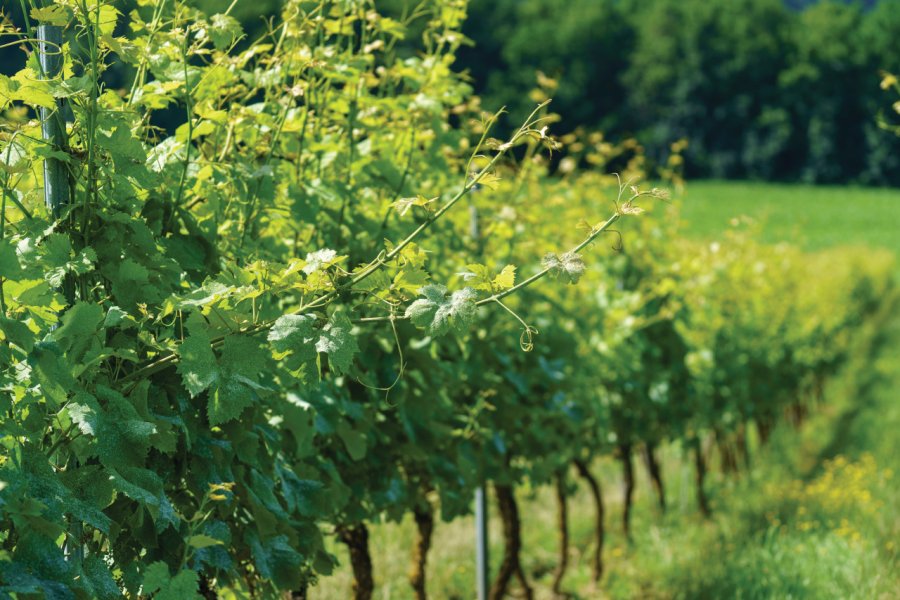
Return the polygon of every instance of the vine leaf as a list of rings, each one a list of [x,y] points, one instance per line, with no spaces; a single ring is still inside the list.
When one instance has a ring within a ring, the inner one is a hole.
[[[491,190],[495,190],[499,185],[501,178],[494,173],[485,173],[477,183],[482,186]]]
[[[212,350],[209,337],[204,331],[191,334],[179,347],[178,352],[180,359],[177,369],[187,390],[194,398],[219,380],[221,373]]]
[[[222,14],[214,14],[210,19],[209,25],[207,33],[214,46],[219,50],[225,50],[239,38],[243,35],[242,27],[236,19],[228,15]]]
[[[66,26],[72,19],[71,13],[65,6],[49,6],[44,8],[32,8],[30,12],[31,18],[39,22],[50,25],[59,26]]]
[[[167,565],[161,560],[150,565],[145,572],[143,580],[143,593],[147,595],[153,594],[154,600],[191,600],[200,598],[198,591],[197,573],[190,570],[182,570],[174,577],[170,577]]]
[[[273,327],[269,332],[268,339],[273,349],[277,353],[276,358],[282,360],[284,364],[298,381],[308,385],[316,380],[318,373],[316,344],[319,339],[314,328],[316,318],[311,315],[284,315],[277,319]]]
[[[3,274],[4,278],[14,280],[22,275],[24,271],[21,266],[13,243],[7,239],[0,241],[0,270]]]
[[[329,358],[329,364],[334,372],[340,375],[348,371],[354,357],[359,350],[356,340],[351,331],[353,326],[348,316],[342,310],[334,313],[329,323],[325,325],[315,347],[316,351],[327,354]]]
[[[302,359],[311,360],[316,356],[312,342],[314,336],[313,327],[315,320],[311,315],[294,315],[288,314],[280,317],[276,320],[268,335],[268,340],[276,351],[281,353],[290,352],[299,355]]]
[[[217,386],[214,392],[210,397],[207,409],[210,424],[214,426],[238,418],[243,410],[254,402],[255,395],[251,386],[252,382],[239,376],[235,376],[224,380]]]
[[[204,534],[194,534],[187,541],[190,546],[194,548],[200,549],[218,545],[224,545],[223,541]]]
[[[255,381],[257,374],[265,369],[265,358],[259,344],[248,337],[235,335],[226,337],[223,346],[221,361],[217,361],[206,332],[197,332],[189,336],[178,349],[180,359],[178,370],[187,389],[193,398],[212,387],[207,410],[210,423],[216,425],[237,418],[243,410],[254,402],[257,390],[267,389]]]
[[[485,291],[491,293],[508,289],[514,286],[515,281],[516,269],[515,265],[506,265],[498,274],[494,275],[493,271],[486,266],[478,263],[465,265],[467,270],[458,274],[472,289]]]
[[[430,335],[438,336],[447,333],[451,328],[460,334],[466,333],[474,317],[476,310],[476,294],[474,290],[467,287],[449,294],[447,288],[441,285],[428,285],[421,288],[421,293],[424,297],[415,301],[407,308],[405,316],[411,320],[414,325],[427,330]]]
[[[0,316],[0,331],[4,334],[5,340],[20,347],[26,352],[30,352],[34,346],[35,340],[35,335],[27,325],[23,322],[18,320],[10,319]]]
[[[544,268],[549,269],[551,276],[558,277],[561,275],[565,275],[569,282],[573,284],[577,283],[583,274],[585,269],[585,264],[580,254],[568,252],[561,255],[553,253],[549,253],[545,255],[542,261]]]
[[[400,216],[405,216],[408,211],[413,207],[420,207],[431,213],[430,204],[436,201],[439,197],[427,198],[421,195],[417,195],[416,197],[404,198],[395,201],[392,205],[397,211]]]
[[[513,287],[515,283],[516,267],[513,265],[506,265],[496,277],[492,281],[494,288],[498,290],[505,290]]]
[[[357,461],[361,460],[365,457],[367,448],[365,435],[353,429],[348,423],[341,421],[337,427],[337,433],[343,442],[352,460]]]
[[[262,578],[270,580],[281,589],[295,588],[299,586],[300,566],[304,558],[292,548],[287,535],[280,535],[263,541],[253,532],[247,535],[255,567]]]
[[[302,269],[305,274],[310,275],[320,270],[322,270],[338,262],[342,257],[338,256],[336,251],[327,248],[308,253],[305,260],[305,264]]]

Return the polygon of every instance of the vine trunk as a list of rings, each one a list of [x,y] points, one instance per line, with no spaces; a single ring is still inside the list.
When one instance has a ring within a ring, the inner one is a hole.
[[[526,578],[520,562],[521,544],[521,524],[517,505],[512,486],[495,484],[495,492],[497,497],[498,509],[503,526],[504,544],[504,555],[500,567],[489,594],[489,600],[502,600],[506,594],[511,579],[515,576],[518,580],[522,589],[522,596],[527,600],[533,600],[533,592]]]
[[[596,583],[601,579],[603,572],[602,552],[605,539],[605,510],[600,486],[597,480],[590,471],[587,464],[584,461],[576,460],[575,465],[580,477],[586,481],[595,505],[596,512],[595,535],[595,547],[592,562],[592,573],[593,579]]]

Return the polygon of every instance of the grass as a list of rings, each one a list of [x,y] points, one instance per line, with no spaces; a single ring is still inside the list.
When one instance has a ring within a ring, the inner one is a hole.
[[[699,181],[688,183],[682,198],[682,215],[687,235],[716,239],[734,218],[745,215],[761,221],[761,240],[769,242],[789,241],[811,250],[843,245],[862,245],[888,249],[900,255],[900,236],[897,231],[900,220],[900,189],[834,186],[819,186],[754,182]]]
[[[645,471],[638,465],[638,486],[633,516],[634,543],[628,543],[621,534],[621,481],[619,465],[607,458],[592,466],[603,484],[607,510],[606,574],[598,587],[590,579],[593,518],[591,503],[582,485],[570,502],[570,568],[563,585],[572,598],[900,598],[900,473],[894,474],[900,459],[900,361],[900,314],[892,302],[844,371],[827,386],[826,401],[800,431],[781,424],[764,448],[753,442],[753,468],[740,477],[722,475],[714,462],[707,489],[713,503],[714,516],[706,521],[697,513],[691,464],[676,445],[661,450],[669,511],[659,515]],[[852,244],[886,248],[900,255],[900,191],[745,183],[701,182],[689,184],[682,209],[688,235],[714,240],[733,218],[746,215],[762,220],[761,238],[770,242],[791,241],[810,249]],[[474,528],[471,517],[436,526],[428,569],[428,590],[435,599],[474,598]],[[553,598],[550,588],[557,550],[553,492],[548,488],[519,490],[524,542],[523,564],[539,599]],[[400,524],[373,525],[371,536],[377,599],[412,599],[406,579],[413,529],[410,519]],[[333,549],[343,566],[310,591],[310,598],[324,600],[351,598],[351,580],[345,548],[336,544]],[[495,569],[501,555],[499,523],[491,519],[491,550]]]

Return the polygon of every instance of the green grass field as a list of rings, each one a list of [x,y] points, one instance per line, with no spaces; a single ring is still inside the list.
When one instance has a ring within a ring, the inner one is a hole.
[[[810,250],[842,245],[864,245],[888,249],[900,255],[900,189],[774,184],[758,182],[697,181],[688,183],[682,198],[682,215],[687,235],[716,239],[734,218],[745,215],[757,220],[762,229],[760,239],[769,242],[790,241]]]
[[[603,484],[607,508],[606,574],[598,587],[591,582],[588,554],[591,548],[592,508],[583,485],[570,503],[571,565],[563,587],[571,598],[861,598],[900,598],[900,361],[900,316],[896,300],[886,299],[884,314],[863,336],[852,361],[825,389],[825,402],[799,432],[782,423],[764,448],[751,439],[753,468],[739,477],[722,475],[714,460],[707,488],[713,503],[713,518],[705,520],[696,511],[692,466],[676,445],[661,450],[670,510],[664,515],[658,513],[645,470],[635,461],[639,477],[633,520],[634,541],[628,544],[621,533],[621,481],[619,465],[608,458],[593,465]],[[762,239],[769,241],[791,241],[812,249],[848,244],[884,247],[900,254],[900,191],[716,182],[689,183],[683,209],[687,235],[715,239],[733,218],[746,214],[763,222]],[[428,586],[432,599],[474,598],[474,533],[471,518],[437,526],[429,559]],[[524,544],[523,564],[539,599],[553,597],[550,587],[557,554],[555,503],[550,489],[520,489]],[[413,597],[406,580],[413,528],[409,519],[401,524],[373,525],[371,542],[378,598],[404,599]],[[338,600],[350,597],[351,576],[343,546],[333,547],[342,564],[337,574],[310,591],[310,598]],[[501,554],[499,523],[493,521],[491,533],[494,568]]]

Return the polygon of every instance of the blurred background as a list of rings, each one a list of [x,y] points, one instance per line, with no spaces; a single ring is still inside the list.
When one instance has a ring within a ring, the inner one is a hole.
[[[609,139],[637,138],[651,161],[663,162],[675,140],[688,139],[684,164],[686,178],[744,179],[813,183],[845,183],[875,186],[900,185],[900,139],[879,125],[890,120],[891,100],[879,86],[881,71],[900,72],[900,0],[469,0],[469,17],[462,31],[472,42],[459,53],[457,68],[470,73],[472,86],[489,111],[506,105],[512,115],[507,123],[517,123],[534,107],[537,72],[555,84],[553,110],[564,118],[552,128],[557,135],[576,130],[603,131]],[[238,0],[233,10],[252,40],[266,30],[266,19],[278,13],[280,0]],[[23,59],[20,48],[0,48],[0,72],[14,74]],[[400,14],[415,8],[416,0],[375,0],[379,12]],[[195,0],[208,13],[226,10],[229,0]],[[4,11],[14,23],[22,22],[17,2],[4,2]],[[135,8],[133,0],[122,0],[123,13]],[[409,32],[410,48],[417,42],[415,32]]]

